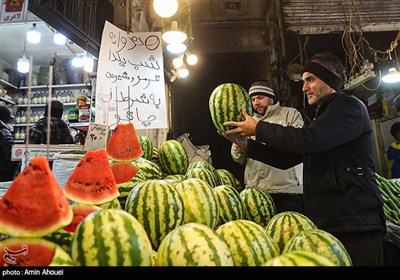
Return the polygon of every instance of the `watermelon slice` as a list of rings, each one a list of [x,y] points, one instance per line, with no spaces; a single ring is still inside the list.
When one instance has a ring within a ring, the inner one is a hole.
[[[69,266],[73,266],[74,264],[70,256],[58,245],[50,241],[39,238],[26,238],[13,238],[4,240],[0,242],[0,266]]]
[[[86,153],[72,172],[65,185],[64,192],[67,198],[77,203],[90,204],[101,204],[112,200],[118,197],[119,193],[114,176],[111,169],[107,154],[105,149],[99,149],[97,150],[91,150]]]
[[[136,175],[139,170],[140,169],[133,164],[135,163],[117,162],[112,162],[111,164],[111,168],[115,179],[117,184],[124,183],[130,180]]]
[[[68,232],[75,232],[76,229],[80,222],[88,215],[93,212],[98,211],[103,209],[95,205],[91,205],[83,204],[77,203],[79,204],[73,204],[71,207],[73,211],[74,214],[73,219],[71,223],[62,229]]]
[[[29,237],[42,236],[52,232],[67,225],[72,221],[73,213],[68,201],[62,191],[62,189],[51,170],[47,160],[44,156],[39,156],[32,159],[30,165],[23,170],[15,179],[0,201],[0,232],[14,237],[21,236]]]
[[[137,159],[143,155],[143,151],[141,147],[140,141],[137,134],[133,124],[131,122],[126,124],[117,124],[107,144],[106,149],[108,155],[112,160],[117,161],[131,161]]]

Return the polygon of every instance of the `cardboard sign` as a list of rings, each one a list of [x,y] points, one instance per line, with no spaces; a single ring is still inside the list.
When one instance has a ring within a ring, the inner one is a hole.
[[[107,140],[109,130],[109,126],[107,125],[93,123],[89,123],[89,127],[87,133],[87,135],[85,141],[84,150],[88,151],[91,150],[95,150],[103,148],[105,148]]]

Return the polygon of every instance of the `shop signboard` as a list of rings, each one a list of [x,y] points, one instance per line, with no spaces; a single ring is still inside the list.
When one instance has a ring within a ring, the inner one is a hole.
[[[30,22],[39,21],[41,20],[27,9],[28,5],[28,0],[2,0],[0,3],[0,23],[7,23]]]
[[[107,21],[104,27],[101,44],[97,71],[96,92],[96,123],[107,125],[113,130],[118,123],[133,123],[136,129],[167,128],[167,109],[164,78],[161,32],[128,32],[120,29]]]

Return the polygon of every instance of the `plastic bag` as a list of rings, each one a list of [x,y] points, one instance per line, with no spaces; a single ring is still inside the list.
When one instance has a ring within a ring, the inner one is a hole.
[[[185,133],[177,138],[177,142],[178,140],[182,144],[184,148],[187,153],[189,159],[189,163],[202,160],[212,164],[212,160],[211,155],[210,146],[208,145],[197,146],[192,143],[189,138],[190,134],[189,133]]]
[[[52,170],[57,180],[62,188],[64,188],[67,181],[72,172],[76,167],[80,161],[83,156],[82,154],[55,154],[54,157],[53,165]]]

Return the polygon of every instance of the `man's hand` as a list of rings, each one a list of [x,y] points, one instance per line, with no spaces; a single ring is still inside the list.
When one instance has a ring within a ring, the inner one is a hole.
[[[246,151],[247,147],[247,138],[248,137],[239,135],[231,134],[229,135],[223,132],[219,131],[217,131],[219,135],[220,135],[238,146],[241,150]]]
[[[249,115],[247,113],[245,109],[244,110],[243,108],[242,113],[245,118],[245,121],[241,122],[229,121],[222,123],[226,126],[231,126],[236,127],[236,128],[226,131],[225,134],[233,136],[233,135],[250,136],[254,136],[256,132],[256,129],[257,121]]]

